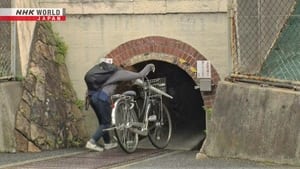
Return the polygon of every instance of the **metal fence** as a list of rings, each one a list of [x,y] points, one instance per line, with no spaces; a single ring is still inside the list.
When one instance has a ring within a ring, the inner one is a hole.
[[[244,77],[282,82],[293,82],[298,83],[300,80],[300,0],[230,0],[229,11],[231,15],[231,36],[232,72],[233,72],[232,76],[239,77]]]
[[[13,73],[14,68],[12,68],[13,63],[14,64],[12,56],[12,35],[13,27],[11,22],[8,22],[0,21],[0,79],[8,78],[13,76],[14,72]],[[11,6],[11,0],[1,0],[0,3],[0,8],[10,8]]]

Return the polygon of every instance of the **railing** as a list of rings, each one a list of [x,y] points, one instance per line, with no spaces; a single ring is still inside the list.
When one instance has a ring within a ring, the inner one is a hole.
[[[15,39],[16,35],[15,23],[1,21],[0,24],[0,80],[5,79],[7,79],[11,78],[15,76],[16,64],[15,59],[16,61],[16,53],[15,55],[16,47],[16,43]],[[0,3],[0,8],[10,8],[11,6],[11,0],[1,0]]]
[[[300,79],[300,4],[300,0],[231,0],[229,6],[230,19],[231,37],[232,74],[230,76],[236,80],[241,79],[244,81],[250,81],[260,83],[281,84],[281,86],[298,86]]]

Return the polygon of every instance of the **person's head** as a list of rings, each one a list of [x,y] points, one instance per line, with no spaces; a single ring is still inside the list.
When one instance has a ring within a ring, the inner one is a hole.
[[[130,81],[122,81],[124,82],[119,82],[117,87],[116,89],[116,93],[122,93],[128,90],[131,90],[132,88],[132,82]],[[134,72],[137,72],[136,68],[133,66],[129,66],[121,64],[119,67],[122,69]]]
[[[133,66],[129,66],[121,64],[119,67],[125,70],[136,72],[137,71],[135,67]]]

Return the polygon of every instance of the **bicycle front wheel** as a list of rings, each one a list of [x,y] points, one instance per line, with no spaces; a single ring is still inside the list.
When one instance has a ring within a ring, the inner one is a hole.
[[[116,120],[115,124],[116,124],[115,134],[117,138],[118,142],[120,146],[125,152],[130,153],[134,152],[136,150],[138,143],[138,134],[131,131],[130,130],[130,124],[133,122],[137,122],[137,118],[136,113],[132,107],[125,101],[120,101],[116,106],[115,120]]]
[[[155,106],[150,113],[150,117],[153,118],[149,120],[149,130],[148,137],[153,146],[160,149],[166,148],[170,140],[172,131],[172,125],[171,118],[169,112],[167,108],[163,103],[162,106],[161,110],[159,110],[160,108],[160,106]]]

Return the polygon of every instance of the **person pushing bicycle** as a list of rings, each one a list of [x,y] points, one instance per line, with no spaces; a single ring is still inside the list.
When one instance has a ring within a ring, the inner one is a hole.
[[[139,72],[135,72],[123,69],[124,68],[118,67],[108,78],[104,84],[99,84],[100,88],[98,89],[91,87],[87,83],[88,89],[88,100],[97,117],[99,125],[94,133],[91,137],[87,142],[85,146],[88,149],[102,152],[100,151],[111,149],[116,147],[119,145],[116,143],[112,143],[110,139],[109,132],[104,130],[111,126],[111,112],[112,110],[111,105],[111,101],[110,97],[115,93],[117,86],[120,82],[129,81],[145,77],[152,71],[153,73],[155,70],[155,64],[148,64]],[[103,137],[104,144],[104,148],[97,145],[97,142]],[[111,65],[114,66],[116,65]]]

